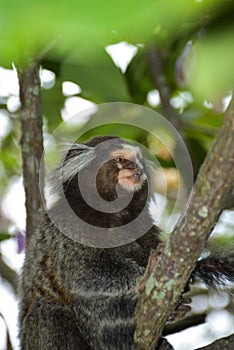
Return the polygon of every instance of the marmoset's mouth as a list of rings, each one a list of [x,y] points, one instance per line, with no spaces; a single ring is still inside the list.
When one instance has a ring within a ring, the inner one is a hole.
[[[143,184],[146,179],[146,176],[142,170],[138,168],[131,169],[127,169],[127,168],[119,171],[118,178],[118,183],[125,189],[129,191],[133,191],[133,192],[137,191],[141,188]]]
[[[140,181],[141,176],[143,175],[143,171],[141,169],[137,168],[138,169],[135,169],[131,172],[133,172],[132,176],[136,178]]]

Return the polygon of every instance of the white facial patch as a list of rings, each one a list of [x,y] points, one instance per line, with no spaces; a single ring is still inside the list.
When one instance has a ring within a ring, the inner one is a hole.
[[[135,163],[136,163],[137,166],[141,169],[143,169],[143,167],[142,163],[138,160],[141,159],[143,160],[143,157],[139,147],[131,145],[122,144],[122,147],[126,150],[133,154],[134,155],[134,159],[131,160]]]
[[[139,159],[143,159],[143,157],[139,148],[140,147],[125,144],[121,144],[122,149],[114,151],[111,155],[115,158],[119,156],[121,156],[127,160],[129,160],[136,164],[139,168],[143,170],[143,166],[139,160]],[[119,164],[121,165],[120,162]],[[118,167],[121,168],[123,167]]]
[[[126,190],[130,192],[135,192],[140,190],[147,177],[144,171],[144,168],[142,164],[139,159],[143,159],[142,153],[138,147],[130,145],[125,144],[121,144],[122,148],[113,152],[112,154],[113,158],[123,158],[132,162],[136,164],[136,169],[125,168],[121,162],[117,162],[117,167],[119,168],[118,183]]]

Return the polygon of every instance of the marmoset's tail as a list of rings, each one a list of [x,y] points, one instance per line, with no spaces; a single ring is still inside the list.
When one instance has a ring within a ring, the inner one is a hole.
[[[199,279],[203,281],[207,286],[215,288],[229,288],[234,289],[234,254],[227,256],[215,254],[202,259],[197,262],[197,265],[192,275],[192,278]]]

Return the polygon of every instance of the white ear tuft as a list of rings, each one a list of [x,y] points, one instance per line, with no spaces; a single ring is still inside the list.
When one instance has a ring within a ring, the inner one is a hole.
[[[90,163],[94,159],[96,155],[94,147],[90,147],[86,145],[82,144],[78,144],[74,143],[75,144],[65,144],[61,145],[61,151],[63,148],[63,153],[62,160],[58,166],[55,170],[51,178],[50,182],[49,191],[51,194],[55,194],[59,195],[63,189],[63,183],[71,181],[71,179]]]
[[[62,172],[62,181],[65,182],[69,181],[84,168],[95,158],[95,148],[80,144],[76,144],[71,148],[69,149],[70,155],[65,159],[63,164],[61,164]]]

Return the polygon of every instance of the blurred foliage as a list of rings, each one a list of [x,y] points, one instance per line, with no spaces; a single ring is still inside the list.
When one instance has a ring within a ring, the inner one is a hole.
[[[116,2],[104,0],[87,2],[74,0],[66,1],[47,1],[43,0],[39,2],[26,0],[19,2],[11,0],[3,3],[0,17],[2,42],[5,47],[5,54],[1,59],[9,60],[10,54],[12,60],[21,60],[41,52],[53,41],[61,37],[61,43],[53,48],[57,53],[66,54],[69,48],[73,48],[73,54],[79,54],[81,45],[84,50],[92,50],[92,44],[99,40],[114,40],[119,41],[128,39],[133,42],[140,42],[152,37],[152,32],[159,43],[177,36],[187,28],[192,29],[200,22],[205,21],[207,16],[221,11],[230,5],[228,1],[209,0],[200,2],[189,0],[167,0],[163,1],[147,0],[143,3],[130,0],[126,1],[122,0]]]
[[[195,41],[196,63],[193,59],[187,59],[187,65],[193,67],[192,72],[187,78],[191,87],[201,99],[208,91],[211,97],[217,96],[217,90],[225,93],[226,89],[233,84],[233,74],[232,63],[234,58],[233,35],[233,0],[208,0],[204,1],[186,0],[167,0],[161,1],[149,0],[142,2],[120,0],[116,2],[106,0],[85,2],[80,0],[64,1],[46,1],[34,2],[27,0],[19,1],[9,0],[1,4],[0,23],[0,49],[1,53],[0,64],[10,67],[13,61],[16,65],[21,65],[33,57],[40,57],[47,53],[52,60],[56,58],[63,62],[66,60],[77,65],[73,70],[82,82],[84,80],[89,87],[92,74],[95,81],[93,89],[97,90],[96,84],[104,92],[106,97],[113,98],[113,94],[104,90],[98,84],[109,86],[112,79],[108,80],[100,76],[99,70],[118,79],[114,69],[103,56],[96,43],[100,43],[102,47],[112,43],[123,41],[139,44],[155,45],[159,48],[165,48],[182,49],[184,44],[190,39]],[[119,77],[116,94],[116,98],[123,99],[121,77]],[[70,76],[72,68],[64,67],[65,75]],[[175,59],[177,55],[175,51],[171,58]],[[92,65],[92,70],[87,69]],[[141,59],[141,64],[145,65]]]

